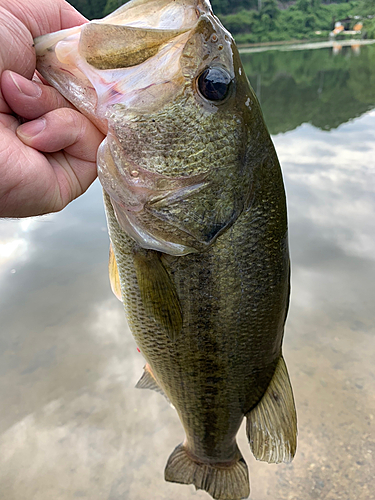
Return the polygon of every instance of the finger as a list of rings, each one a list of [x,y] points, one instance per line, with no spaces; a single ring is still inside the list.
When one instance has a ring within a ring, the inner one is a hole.
[[[104,136],[90,121],[76,110],[65,108],[61,108],[50,112],[38,119],[21,125],[17,130],[17,134],[24,144],[40,151],[49,153],[64,150],[70,155],[76,158],[86,161],[96,161],[96,156],[98,147]]]
[[[16,73],[9,71],[4,71],[1,78],[1,85],[3,96],[11,110],[18,115],[29,120],[35,119],[57,108],[67,107],[72,108],[74,107],[52,87],[31,81]]]
[[[0,114],[0,126],[2,126],[14,133],[16,132],[16,130],[20,124],[19,120],[15,117],[9,114],[1,113]]]
[[[83,193],[96,177],[96,162],[77,158],[63,151],[59,151],[55,153],[43,153],[23,143],[13,131],[15,118],[7,114],[4,121],[0,119],[0,217],[27,217],[61,210],[70,202]]]
[[[7,2],[7,9],[18,19],[24,24],[31,33],[34,38],[43,34],[61,30],[80,25],[87,22],[86,18],[79,13],[76,9],[64,0],[46,0],[42,2],[39,0],[28,0],[27,5],[23,2]]]
[[[64,1],[60,9],[60,18],[61,28],[57,29],[66,29],[80,25],[86,23],[87,19],[73,7],[73,6]]]
[[[46,0],[42,2],[38,0],[18,1],[0,0],[1,13],[0,26],[0,54],[1,70],[7,69],[12,70],[30,79],[35,71],[35,52],[33,38],[38,36],[83,24],[88,21],[81,14],[64,0]],[[9,113],[8,107],[4,101],[0,89],[0,112]]]

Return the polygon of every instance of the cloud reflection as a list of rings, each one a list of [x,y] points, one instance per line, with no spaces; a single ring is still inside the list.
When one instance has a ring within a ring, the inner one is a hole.
[[[0,275],[8,274],[13,262],[24,262],[30,252],[29,239],[29,233],[34,230],[36,230],[42,221],[50,220],[54,219],[52,213],[51,215],[18,220],[4,220],[0,227]],[[16,269],[12,268],[13,274]]]
[[[70,500],[75,497],[90,500],[137,500],[147,498],[158,500],[208,498],[206,494],[189,487],[164,483],[163,476],[164,465],[172,450],[184,437],[175,412],[159,394],[134,389],[144,363],[128,330],[122,305],[111,293],[107,272],[108,242],[99,184],[95,184],[87,193],[60,214],[28,221],[0,221],[3,258],[0,264],[1,281],[0,382],[1,409],[0,430],[0,499]],[[296,397],[299,422],[299,444],[296,459],[291,465],[269,466],[252,459],[243,428],[239,434],[239,444],[250,466],[253,498],[288,500],[343,497],[367,500],[374,485],[372,456],[375,452],[372,436],[375,411],[373,384],[375,359],[374,211],[375,112],[371,112],[328,133],[306,125],[274,138],[284,173],[288,196],[293,273],[292,301],[285,342],[285,353]],[[13,277],[9,273],[14,267],[18,271]]]
[[[342,307],[348,307],[356,319],[363,314],[372,323],[373,313],[368,306],[368,297],[375,298],[375,290],[371,277],[371,271],[375,271],[374,265],[375,255],[375,194],[374,171],[375,145],[375,112],[371,111],[362,117],[329,132],[318,130],[307,123],[292,132],[275,136],[274,141],[283,169],[287,191],[293,268],[293,285],[300,292],[293,295],[292,307],[298,304],[320,311],[332,307],[337,311]]]

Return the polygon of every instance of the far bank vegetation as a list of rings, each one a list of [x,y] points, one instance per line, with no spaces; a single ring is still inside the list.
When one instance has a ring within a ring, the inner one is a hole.
[[[351,31],[357,26],[356,37],[361,38],[375,38],[375,0],[336,0],[332,2],[328,0],[299,0],[293,1],[281,0],[211,0],[214,11],[239,44],[246,44],[270,42],[278,42],[294,40],[317,40],[328,39],[336,24],[341,22],[346,31]],[[100,18],[108,14],[123,4],[124,0],[70,0],[70,3],[89,19]],[[339,38],[345,36],[345,33],[340,33]],[[359,31],[359,25],[363,25]]]

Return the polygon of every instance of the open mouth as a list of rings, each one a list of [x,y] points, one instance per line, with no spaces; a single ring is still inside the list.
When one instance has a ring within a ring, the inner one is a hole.
[[[37,69],[52,85],[107,135],[99,149],[97,158],[99,179],[110,198],[119,224],[140,246],[174,255],[185,255],[209,244],[225,225],[211,214],[210,228],[204,231],[200,227],[199,218],[182,213],[179,207],[187,203],[195,204],[199,193],[210,188],[211,182],[207,177],[208,167],[206,163],[188,173],[184,165],[171,174],[166,168],[166,158],[171,154],[167,146],[159,155],[157,148],[150,152],[145,145],[156,129],[155,125],[149,135],[144,132],[139,117],[152,121],[151,117],[163,113],[166,106],[178,101],[184,111],[186,99],[192,99],[199,120],[201,116],[201,103],[195,107],[197,93],[194,85],[200,66],[225,56],[226,51],[219,49],[218,36],[212,37],[217,27],[208,0],[133,0],[102,20],[93,21],[78,27],[36,38]],[[165,143],[173,148],[172,136],[184,142],[186,134],[182,126],[179,137],[175,129],[168,132]],[[139,156],[142,152],[149,157],[142,167]],[[207,212],[215,212],[215,206],[207,202]],[[136,139],[139,143],[139,150],[135,151]],[[200,94],[197,99],[204,100]]]
[[[35,40],[35,48],[38,61],[37,68],[42,75],[82,112],[87,115],[102,131],[106,132],[105,115],[109,105],[120,103],[130,109],[137,109],[137,112],[148,111],[153,108],[160,107],[174,95],[183,82],[179,60],[185,45],[189,38],[191,30],[196,26],[200,16],[210,12],[210,4],[205,0],[133,0],[102,20],[96,20],[81,26],[42,36]]]

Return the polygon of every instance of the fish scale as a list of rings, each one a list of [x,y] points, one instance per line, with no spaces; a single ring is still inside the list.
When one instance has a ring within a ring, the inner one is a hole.
[[[195,109],[189,114],[184,107],[181,101],[166,107],[161,113],[156,113],[146,117],[129,117],[126,108],[116,105],[108,119],[114,117],[115,131],[121,143],[127,145],[127,152],[129,156],[136,155],[140,166],[159,173],[164,173],[168,170],[168,175],[190,175],[196,172],[197,166],[201,172],[211,169],[225,161],[231,164],[238,151],[234,150],[233,145],[228,139],[228,132],[238,128],[236,118],[230,113],[226,116],[225,126],[205,122],[199,109]],[[201,137],[205,134],[205,148],[201,148],[197,137]],[[239,133],[237,149],[240,150],[242,138]],[[181,171],[181,159],[183,159],[183,171]],[[124,123],[128,124],[124,131]],[[180,118],[183,111],[183,119]],[[150,158],[154,159],[151,163]]]

